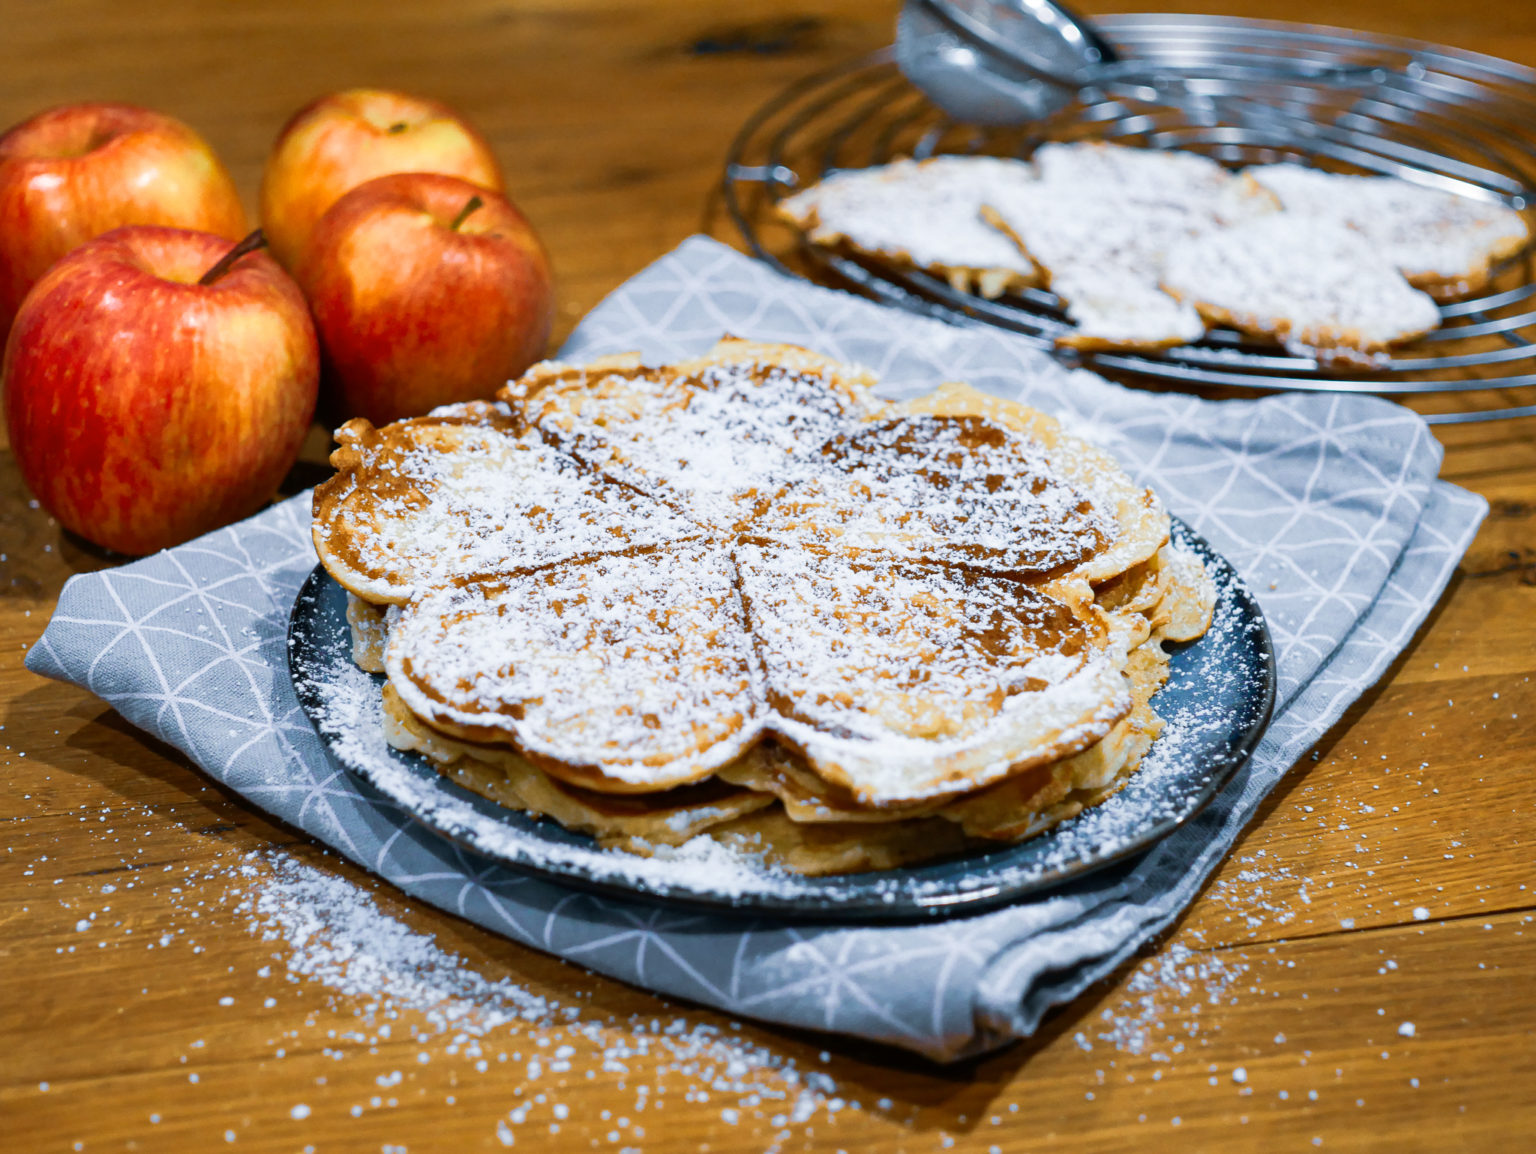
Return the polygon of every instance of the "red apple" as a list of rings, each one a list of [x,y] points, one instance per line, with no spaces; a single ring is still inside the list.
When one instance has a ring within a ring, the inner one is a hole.
[[[499,168],[489,145],[448,107],[435,101],[388,91],[358,88],[324,96],[298,112],[280,133],[265,167],[260,198],[261,223],[275,256],[292,270],[301,262],[312,229],[327,209],[346,192],[364,182],[383,175],[407,172],[430,172],[458,176],[498,193],[504,188]]]
[[[210,283],[200,283],[232,249],[228,241],[212,234],[149,226],[118,229],[78,248],[50,269],[23,302],[5,348],[6,414],[12,451],[29,489],[64,526],[93,542],[124,553],[141,554],[168,547],[251,513],[270,499],[298,454],[315,406],[319,352],[308,310],[297,286],[270,257],[259,251],[240,256]]]
[[[412,173],[377,178],[349,191],[319,220],[298,278],[309,300],[320,338],[328,388],[334,387],[341,416],[361,415],[378,425],[456,401],[487,397],[542,356],[553,319],[554,299],[549,262],[541,244],[522,214],[502,197],[453,176]]]
[[[207,145],[189,126],[159,113],[125,104],[91,103],[52,108],[14,127],[0,137],[0,336],[4,333],[26,293],[50,265],[77,246],[113,228],[131,224],[159,224],[210,232],[235,240],[246,232],[246,217],[233,181]]]

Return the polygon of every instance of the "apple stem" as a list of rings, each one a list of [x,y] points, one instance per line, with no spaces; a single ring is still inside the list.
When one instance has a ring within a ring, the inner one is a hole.
[[[246,254],[265,247],[267,242],[262,229],[257,228],[240,241],[202,275],[197,284],[203,286],[210,285],[227,273],[234,263]]]
[[[457,231],[466,219],[474,212],[482,206],[484,202],[479,195],[473,195],[450,224],[450,230]]]

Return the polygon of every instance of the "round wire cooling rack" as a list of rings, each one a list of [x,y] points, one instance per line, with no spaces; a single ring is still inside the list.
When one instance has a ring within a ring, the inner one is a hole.
[[[1536,254],[1531,245],[1499,265],[1481,292],[1441,306],[1441,328],[1360,367],[1308,357],[1218,328],[1197,343],[1156,353],[1077,353],[1056,347],[1056,338],[1071,329],[1057,297],[1032,288],[991,300],[958,290],[934,276],[811,244],[774,215],[775,202],[835,171],[951,152],[1026,157],[1042,142],[1100,139],[1134,146],[1198,151],[1230,167],[1289,160],[1341,172],[1389,175],[1522,209],[1536,205],[1536,71],[1499,59],[1414,41],[1316,26],[1207,16],[1121,15],[1100,17],[1098,26],[1123,59],[1058,113],[1007,129],[952,121],[902,75],[889,48],[790,86],[747,120],[730,148],[723,180],[724,206],[757,256],[796,276],[843,283],[877,300],[950,321],[992,324],[1020,334],[1065,359],[1114,376],[1179,388],[1376,393],[1396,397],[1432,397],[1431,423],[1457,423],[1536,416]]]

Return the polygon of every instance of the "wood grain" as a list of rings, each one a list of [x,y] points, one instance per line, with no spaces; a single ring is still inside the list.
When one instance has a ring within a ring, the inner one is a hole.
[[[736,1023],[602,979],[407,900],[232,797],[86,693],[30,676],[20,665],[69,575],[118,562],[65,534],[29,501],[7,453],[0,460],[0,805],[0,1118],[8,1150],[498,1150],[749,1150],[1515,1149],[1536,1127],[1536,956],[1532,952],[1536,831],[1530,735],[1536,707],[1536,420],[1443,430],[1446,477],[1489,497],[1493,510],[1439,608],[1392,671],[1290,775],[1179,925],[1132,964],[1049,1019],[1039,1036],[984,1061],[947,1069],[851,1042]],[[560,337],[607,292],[696,230],[731,239],[710,203],[724,149],[744,117],[789,81],[889,42],[896,6],[867,0],[629,3],[484,0],[383,5],[355,0],[230,4],[12,0],[0,39],[0,124],[54,103],[104,97],[141,102],[186,118],[214,142],[253,208],[264,153],[286,117],[316,94],[361,82],[421,91],[456,105],[488,135],[508,172],[512,194],[547,239],[561,279]],[[254,902],[279,861],[299,861],[372,894],[381,913],[463,959],[463,971],[558,1008],[476,1033],[287,971],[287,946],[264,937]],[[1255,2],[1192,6],[1434,39],[1536,65],[1536,8],[1406,0],[1304,0],[1282,7]],[[829,1076],[843,1105],[796,1119],[793,1105],[810,1072]],[[755,1048],[748,1075],[728,1075],[724,1056]],[[317,428],[305,457],[322,461],[329,438]],[[550,1055],[570,1045],[567,1071]]]

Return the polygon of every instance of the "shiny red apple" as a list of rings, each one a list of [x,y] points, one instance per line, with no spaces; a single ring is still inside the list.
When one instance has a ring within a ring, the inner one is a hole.
[[[204,140],[188,126],[164,114],[124,104],[88,103],[52,108],[12,128],[0,137],[0,337],[29,289],[54,262],[79,245],[111,229],[130,224],[158,224],[211,232],[235,241],[246,232],[246,216],[232,179]]]
[[[297,113],[281,132],[265,166],[260,198],[261,221],[273,253],[287,267],[294,270],[301,261],[312,229],[326,210],[351,188],[380,176],[408,172],[432,172],[461,177],[492,191],[501,192],[504,184],[494,154],[480,135],[448,107],[435,101],[386,90],[358,88],[323,96]]]
[[[551,270],[544,248],[523,215],[504,198],[456,177],[414,172],[378,178],[347,192],[318,222],[299,275],[320,335],[328,389],[334,388],[338,417],[362,416],[379,425],[451,402],[488,397],[542,356],[555,313]]]
[[[273,496],[298,453],[315,408],[318,377],[318,345],[302,294],[287,274],[264,252],[248,252],[220,269],[231,242],[209,233],[138,225],[113,231],[76,249],[44,274],[19,310],[5,349],[6,413],[11,448],[24,480],[45,508],[67,528],[92,541],[122,553],[143,554],[174,545],[254,512]]]

